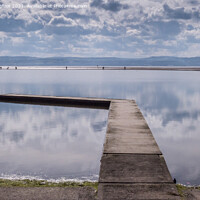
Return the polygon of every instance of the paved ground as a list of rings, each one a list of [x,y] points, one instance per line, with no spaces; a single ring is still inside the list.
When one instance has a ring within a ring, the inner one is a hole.
[[[67,187],[63,188],[51,187],[52,188],[44,187],[46,188],[38,187],[27,188],[23,187],[0,187],[0,200],[53,200],[97,200],[96,195],[95,189],[90,187]],[[182,200],[200,200],[200,189],[191,189],[189,188],[183,191],[184,198],[183,196]],[[126,194],[124,199],[121,200],[133,199],[135,198],[131,197]],[[116,192],[113,197],[117,198],[118,194]],[[148,195],[149,199],[151,199],[151,193],[146,194]],[[119,187],[117,191],[120,193],[120,187],[118,186]],[[129,188],[129,190],[134,190],[134,188]],[[140,196],[139,198],[138,194],[136,199],[140,199]],[[166,199],[168,199],[167,195],[166,194]],[[137,192],[135,193],[139,192],[139,190],[134,192]],[[116,198],[112,198],[112,200],[114,199]]]
[[[0,187],[0,200],[95,200],[96,192],[94,188],[90,187],[67,187],[63,188],[59,187],[34,187],[30,188],[22,187]]]
[[[200,189],[195,189],[189,188],[183,191],[184,198],[183,196],[183,199],[186,200],[200,200]]]

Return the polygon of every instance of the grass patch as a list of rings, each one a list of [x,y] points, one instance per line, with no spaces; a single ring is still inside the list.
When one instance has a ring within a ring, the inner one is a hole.
[[[21,180],[14,180],[0,179],[0,187],[87,187],[91,187],[95,188],[96,191],[98,187],[98,182],[63,182],[57,183],[53,182],[49,182],[45,180],[31,180],[27,179]]]
[[[185,195],[189,189],[190,190],[196,189],[200,190],[200,186],[185,186],[180,184],[176,184],[177,189],[179,194],[180,195],[182,200],[184,200]]]
[[[179,194],[183,199],[184,196],[184,191],[187,190],[187,187],[180,184],[176,184],[177,190]]]

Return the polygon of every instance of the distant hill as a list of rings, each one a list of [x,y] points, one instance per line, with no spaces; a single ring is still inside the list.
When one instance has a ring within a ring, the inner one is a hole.
[[[85,58],[79,57],[55,57],[41,58],[37,57],[17,56],[0,56],[0,66],[98,66],[96,65],[103,66],[200,66],[200,57],[192,57],[188,58],[184,57],[164,57],[166,56],[159,57],[137,58],[128,58],[106,57],[83,57]]]

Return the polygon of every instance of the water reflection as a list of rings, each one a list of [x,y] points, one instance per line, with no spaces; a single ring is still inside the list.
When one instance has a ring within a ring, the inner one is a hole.
[[[1,177],[14,176],[31,176],[49,179],[55,179],[64,178],[68,179],[73,178],[82,179],[87,178],[96,180],[98,176],[102,148],[106,130],[107,112],[108,111],[58,107],[28,105],[10,104],[0,103],[0,149],[0,161]]]
[[[171,174],[180,182],[187,184],[200,184],[200,155],[199,157],[200,147],[199,143],[200,137],[200,86],[199,72],[191,72],[135,71],[57,71],[55,77],[55,71],[6,71],[2,71],[0,75],[0,93],[13,93],[70,96],[117,98],[127,98],[136,100],[150,127],[164,155]],[[103,120],[91,126],[85,121],[85,125],[98,131]],[[82,133],[84,129],[82,128],[77,132],[73,132],[74,135]],[[17,135],[18,141],[22,137],[20,131]],[[2,127],[6,125],[1,124]]]
[[[173,106],[166,106],[158,109],[154,108],[149,110],[145,112],[145,116],[164,155],[170,170],[172,176],[177,178],[179,182],[186,184],[199,185],[200,183],[200,158],[199,154],[200,148],[199,143],[200,145],[200,106],[199,102],[200,100],[200,96],[199,92],[192,91],[192,89],[186,93],[183,89],[179,88],[176,93],[174,89],[171,95],[176,100]]]

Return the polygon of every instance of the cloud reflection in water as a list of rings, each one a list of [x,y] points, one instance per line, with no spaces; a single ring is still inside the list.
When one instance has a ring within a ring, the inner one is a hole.
[[[95,175],[98,175],[101,155],[106,130],[107,112],[108,111],[58,107],[42,106],[28,105],[10,104],[0,103],[0,146],[1,150],[0,155],[0,167],[2,176],[10,174],[38,176],[47,179],[52,178],[57,179],[62,177],[69,178],[77,178],[88,177],[96,179]]]
[[[200,150],[200,91],[200,83],[199,72],[149,71],[67,71],[56,71],[56,76],[54,71],[2,71],[0,81],[0,93],[14,93],[44,95],[69,96],[85,97],[116,98],[122,98],[135,99],[147,121],[159,146],[163,153],[172,176],[177,178],[178,182],[196,184],[200,184],[200,158],[199,154]],[[73,137],[81,137],[85,130],[80,123],[81,128],[77,131],[72,128],[68,130],[71,135],[64,135],[65,140],[73,140]],[[92,125],[85,120],[84,124],[90,131],[93,127],[98,134],[99,126],[104,125],[106,120],[103,116],[98,122]],[[15,136],[18,141],[22,140],[22,135],[19,129]],[[5,124],[0,123],[0,129],[4,128]],[[37,137],[33,143],[39,144]],[[88,158],[91,152],[88,150]],[[79,122],[75,126],[79,127]],[[85,160],[84,157],[79,159]],[[53,126],[53,123],[48,123]],[[36,125],[35,129],[39,128]],[[63,132],[60,129],[60,134]],[[11,139],[14,137],[10,135]],[[77,144],[77,148],[80,148]]]
[[[165,108],[157,110],[156,109],[148,110],[145,114],[146,119],[164,155],[171,173],[173,177],[176,177],[179,182],[186,184],[199,185],[200,183],[200,154],[199,156],[200,148],[200,131],[200,94],[196,92],[190,94],[178,92],[173,94],[177,97],[179,103],[175,109],[169,109]]]

